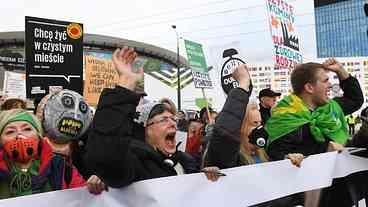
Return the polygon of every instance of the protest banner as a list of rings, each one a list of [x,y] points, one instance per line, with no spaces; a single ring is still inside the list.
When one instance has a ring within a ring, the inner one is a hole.
[[[289,92],[289,75],[295,65],[303,62],[303,58],[302,53],[300,50],[300,39],[296,31],[295,18],[295,12],[294,14],[295,7],[287,0],[266,0],[267,9],[268,13],[268,17],[269,27],[273,45],[274,75],[275,73],[274,82],[274,87],[277,88],[279,92],[285,93]]]
[[[19,98],[25,99],[26,97],[26,85],[25,74],[23,73],[18,73],[9,71],[5,71],[4,76],[4,87],[3,85],[4,94],[6,97]]]
[[[25,40],[26,62],[26,75],[27,97],[29,98],[42,97],[48,93],[50,89],[49,87],[58,87],[72,90],[82,94],[83,58],[83,25],[79,23],[60,21],[27,16],[25,19]]]
[[[228,94],[230,90],[239,86],[239,83],[232,76],[233,71],[240,65],[245,63],[244,53],[242,53],[241,47],[239,42],[232,42],[227,44],[219,46],[214,46],[210,48],[210,53],[212,58],[215,62],[215,68],[217,68],[219,75],[220,83],[225,94]]]
[[[118,81],[118,75],[113,67],[112,61],[107,59],[103,59],[92,56],[85,56],[85,70],[84,95],[85,99],[87,103],[93,106],[96,106],[98,102],[100,94],[104,88],[113,88]]]
[[[192,41],[186,40],[184,40],[187,55],[189,64],[191,68],[194,84],[196,88],[213,88],[212,82],[208,73],[208,70],[205,57],[202,46],[201,44]]]
[[[78,207],[82,206],[89,207],[139,207],[143,206],[160,207],[173,207],[203,206],[220,207],[226,206],[239,207],[249,206],[272,200],[299,192],[303,192],[330,186],[334,178],[345,177],[354,173],[368,170],[368,159],[350,154],[347,149],[341,153],[332,152],[309,156],[302,163],[300,168],[291,164],[290,160],[285,160],[226,169],[220,170],[227,175],[222,177],[216,182],[212,182],[206,179],[205,175],[202,173],[166,177],[141,181],[120,189],[116,189],[110,188],[108,192],[104,192],[100,195],[92,195],[84,188],[65,190],[1,200],[0,206],[15,207],[22,206],[26,204],[39,207],[49,207],[51,202],[53,207]]]

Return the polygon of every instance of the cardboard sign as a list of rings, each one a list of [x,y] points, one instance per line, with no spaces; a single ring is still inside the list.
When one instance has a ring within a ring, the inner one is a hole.
[[[113,88],[118,81],[118,75],[113,67],[112,61],[107,59],[103,59],[92,56],[85,56],[85,70],[86,76],[85,74],[84,92],[84,96],[87,103],[93,106],[96,106],[98,102],[100,94],[104,88]]]

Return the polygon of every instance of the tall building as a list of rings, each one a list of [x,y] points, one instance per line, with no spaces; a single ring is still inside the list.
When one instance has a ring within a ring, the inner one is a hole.
[[[365,0],[315,0],[315,20],[316,26],[317,48],[317,55],[319,58],[330,57],[347,57],[368,56],[368,39],[367,37],[368,19],[365,15],[364,10],[364,6]]]

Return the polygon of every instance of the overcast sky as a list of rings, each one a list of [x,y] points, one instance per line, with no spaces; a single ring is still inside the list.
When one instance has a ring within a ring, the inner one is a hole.
[[[48,0],[12,0],[2,2],[0,31],[15,31],[24,30],[24,16],[29,16],[79,22],[84,24],[85,33],[114,36],[148,43],[176,51],[176,35],[170,25],[177,24],[177,31],[182,38],[202,43],[206,52],[211,46],[225,44],[232,41],[241,41],[244,51],[252,51],[248,54],[251,61],[262,62],[262,54],[269,49],[271,44],[269,40],[265,41],[265,36],[269,36],[267,21],[265,0],[161,0],[157,1],[141,0],[130,1],[124,0],[85,1],[71,0],[56,1]],[[314,22],[313,0],[288,0],[295,5],[296,21],[296,29],[299,35],[302,51],[307,59],[314,58],[316,52]]]

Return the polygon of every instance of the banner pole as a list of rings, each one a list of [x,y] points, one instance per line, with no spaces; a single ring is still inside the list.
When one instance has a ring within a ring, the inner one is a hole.
[[[202,94],[205,101],[205,105],[207,113],[207,116],[210,123],[211,123],[212,119],[210,115],[209,109],[209,105],[205,94],[204,88],[201,88]]]

